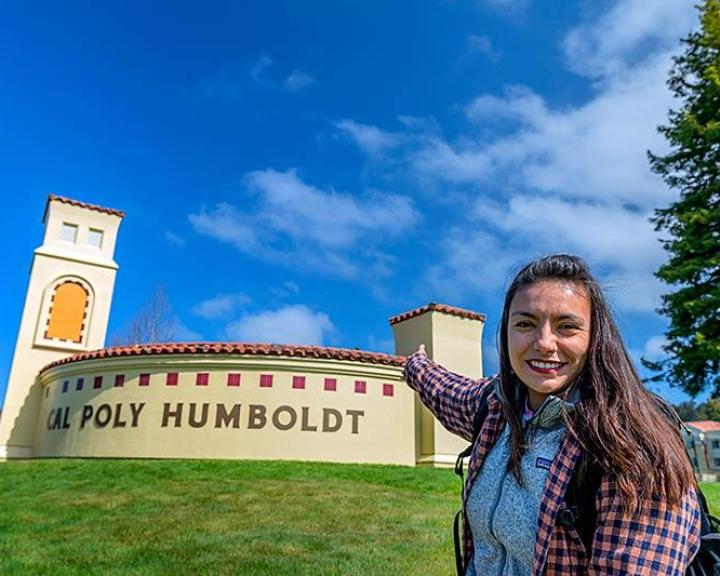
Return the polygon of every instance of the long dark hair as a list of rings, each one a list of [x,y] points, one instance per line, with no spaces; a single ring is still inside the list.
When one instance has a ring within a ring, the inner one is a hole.
[[[599,285],[585,261],[576,256],[559,254],[544,257],[525,266],[515,277],[507,291],[499,331],[499,351],[501,382],[504,399],[514,399],[519,386],[524,386],[511,369],[508,346],[508,327],[510,306],[518,290],[542,281],[560,281],[582,287],[589,298],[591,311],[589,347],[584,365],[568,389],[579,386],[580,400],[575,410],[564,414],[568,432],[576,438],[585,453],[583,468],[591,458],[597,466],[614,477],[627,510],[636,510],[643,500],[654,496],[663,497],[671,506],[678,505],[688,488],[694,485],[694,475],[681,438],[675,426],[662,411],[657,401],[644,387],[625,348],[610,309]],[[522,484],[520,461],[526,448],[520,419],[523,407],[512,401],[504,402],[504,415],[511,429],[511,453],[508,468]]]

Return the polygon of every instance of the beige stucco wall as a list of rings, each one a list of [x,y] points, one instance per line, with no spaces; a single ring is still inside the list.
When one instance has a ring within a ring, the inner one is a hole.
[[[415,465],[415,422],[413,393],[401,380],[401,367],[338,360],[230,355],[176,355],[106,358],[72,362],[46,370],[41,376],[42,398],[36,425],[33,455],[41,457],[119,457],[283,459]],[[253,406],[264,406],[266,418],[264,426],[252,429],[249,416]],[[239,404],[239,418],[228,425],[216,421],[219,404],[228,414]],[[208,416],[203,426],[193,427],[189,424],[191,404],[195,404],[196,423],[202,422],[202,409],[207,404]],[[171,416],[163,427],[164,410],[176,411],[179,403],[183,405],[179,427]],[[290,430],[280,430],[273,422],[273,415],[279,407],[278,422],[281,427],[288,425],[294,411],[298,420]],[[227,373],[241,373],[240,387],[227,387]],[[196,386],[197,372],[209,372],[209,386]],[[260,388],[260,374],[273,374],[272,388]],[[167,372],[179,372],[178,386],[166,386]],[[337,391],[324,390],[325,377],[337,379]],[[305,389],[292,388],[293,376],[305,376]],[[150,385],[139,387],[140,373],[150,373]],[[366,381],[365,394],[355,392],[355,380]],[[124,387],[113,387],[116,374],[125,374]],[[103,376],[102,389],[93,389],[95,376]],[[383,395],[384,385],[391,385],[393,396]],[[76,391],[77,378],[84,378],[83,390]],[[68,381],[68,392],[62,393],[63,381]],[[133,426],[132,408],[139,413]],[[338,423],[338,413],[343,423],[333,432]],[[323,430],[323,415],[328,429]]]

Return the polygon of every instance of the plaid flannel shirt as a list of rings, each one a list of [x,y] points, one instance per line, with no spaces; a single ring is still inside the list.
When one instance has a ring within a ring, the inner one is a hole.
[[[532,576],[573,575],[601,576],[610,575],[638,576],[643,575],[682,575],[699,548],[700,520],[699,505],[694,491],[687,494],[679,507],[671,508],[661,500],[647,501],[638,512],[629,517],[623,516],[621,495],[612,477],[603,477],[596,497],[597,525],[589,555],[575,529],[557,523],[557,512],[564,507],[565,495],[575,466],[583,451],[570,434],[566,434],[548,473],[539,513]],[[497,440],[505,424],[500,400],[494,391],[494,377],[474,380],[450,372],[417,353],[407,359],[404,376],[410,387],[418,392],[422,401],[448,430],[469,441],[473,439],[474,418],[480,406],[487,402],[488,410],[470,457],[463,499],[463,554],[465,567],[473,557],[472,537],[464,510],[467,497],[486,456]]]

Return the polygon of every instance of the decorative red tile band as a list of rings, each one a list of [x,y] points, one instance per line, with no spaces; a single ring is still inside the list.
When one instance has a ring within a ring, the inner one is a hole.
[[[292,389],[307,390],[307,377],[303,375],[292,375]],[[227,387],[237,387],[241,385],[242,375],[238,373],[227,373]],[[273,388],[274,374],[260,374],[259,386],[263,388]],[[338,388],[337,378],[325,377],[323,381],[323,390],[335,392]],[[167,372],[165,382],[166,386],[179,386],[179,372]],[[367,394],[367,380],[355,380],[353,389],[355,394]],[[196,373],[196,386],[208,386],[210,373]],[[388,397],[394,397],[394,384],[382,383],[382,395]],[[140,373],[139,378],[139,386],[149,386],[152,373]],[[125,374],[116,374],[114,378],[114,387],[123,387],[125,382]],[[101,389],[104,376],[93,376],[93,389]],[[75,390],[79,391],[83,390],[85,379],[81,377],[76,380]],[[68,392],[70,387],[70,381],[65,379],[62,383],[62,393]]]

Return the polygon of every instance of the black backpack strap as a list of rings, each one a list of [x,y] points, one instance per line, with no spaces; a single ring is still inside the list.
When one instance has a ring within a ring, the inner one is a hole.
[[[456,512],[453,522],[453,538],[455,559],[456,571],[457,576],[464,576],[464,562],[460,537],[460,524],[463,513],[462,509]]]
[[[598,462],[588,455],[584,454],[575,469],[571,478],[566,497],[566,507],[558,511],[558,523],[568,528],[575,528],[583,543],[586,551],[590,551],[597,521],[596,495],[602,479],[602,470]]]
[[[453,538],[456,568],[456,572],[458,576],[463,576],[465,573],[465,569],[462,546],[460,525],[463,519],[464,501],[464,460],[470,456],[482,429],[482,426],[488,414],[488,407],[487,403],[483,403],[478,410],[473,419],[473,432],[472,441],[463,451],[459,453],[456,461],[454,470],[461,480],[461,499],[463,499],[463,507],[455,514],[453,522]]]
[[[455,467],[455,473],[460,477],[463,482],[461,489],[461,495],[463,494],[464,484],[464,459],[470,456],[481,431],[482,426],[488,414],[488,407],[487,403],[483,403],[475,414],[473,421],[473,435],[470,444],[461,452],[457,456]]]

